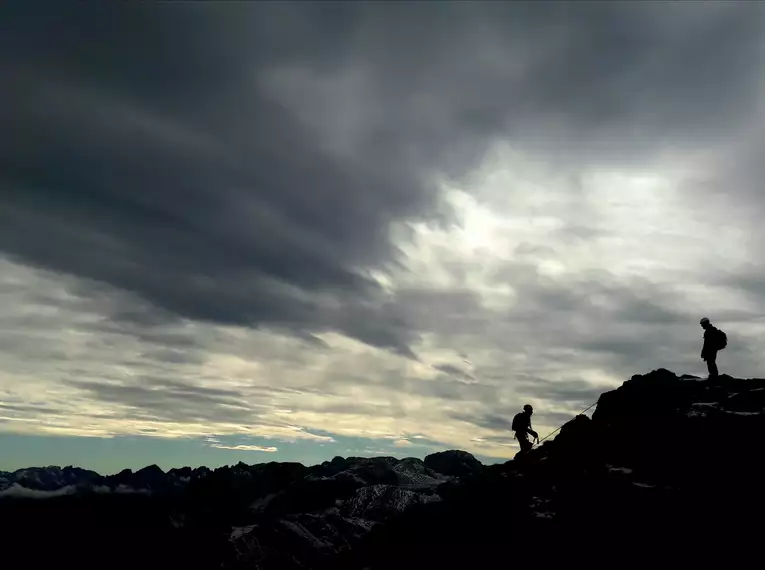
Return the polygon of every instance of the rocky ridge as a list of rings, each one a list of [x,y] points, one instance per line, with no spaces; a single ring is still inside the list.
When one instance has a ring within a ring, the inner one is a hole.
[[[464,451],[449,451],[418,459],[338,457],[310,468],[297,463],[241,464],[214,470],[184,468],[163,473],[157,466],[107,477],[73,467],[36,469],[0,474],[0,530],[11,550],[19,549],[38,566],[48,554],[60,564],[71,557],[81,566],[102,564],[107,552],[121,551],[126,561],[141,566],[182,565],[188,568],[322,569],[465,568],[527,563],[545,567],[567,564],[585,555],[593,564],[709,564],[718,557],[729,566],[755,556],[765,497],[760,436],[765,435],[765,380],[741,380],[725,376],[709,381],[658,370],[632,379],[601,396],[592,417],[578,416],[563,426],[556,438],[541,445],[522,459],[486,467]],[[45,532],[46,549],[24,549],[24,541],[37,536],[40,520],[57,532]],[[61,495],[46,501],[23,499],[18,490]]]

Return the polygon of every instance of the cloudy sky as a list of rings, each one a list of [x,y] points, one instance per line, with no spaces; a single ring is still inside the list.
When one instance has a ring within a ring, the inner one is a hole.
[[[158,462],[161,467],[287,460],[315,463],[339,455],[420,456],[442,449],[464,448],[485,461],[501,461],[517,452],[508,421],[527,402],[535,406],[535,428],[544,435],[632,375],[664,367],[679,373],[704,374],[698,319],[706,314],[729,334],[730,344],[719,360],[721,371],[750,378],[765,371],[765,268],[762,262],[765,156],[765,11],[760,3],[325,3],[195,3],[0,8],[0,368],[0,469],[72,463],[106,472]]]

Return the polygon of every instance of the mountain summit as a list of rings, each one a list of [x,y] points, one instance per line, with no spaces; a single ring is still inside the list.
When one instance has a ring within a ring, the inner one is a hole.
[[[602,394],[591,419],[580,415],[564,425],[556,438],[539,446],[522,459],[486,468],[481,476],[441,492],[444,501],[408,512],[391,524],[375,529],[357,549],[349,567],[379,569],[436,567],[443,568],[487,568],[520,563],[545,568],[585,561],[598,565],[671,564],[709,564],[718,558],[728,566],[756,559],[765,501],[762,438],[765,433],[765,380],[744,380],[723,376],[710,381],[661,370],[634,377],[615,390]]]

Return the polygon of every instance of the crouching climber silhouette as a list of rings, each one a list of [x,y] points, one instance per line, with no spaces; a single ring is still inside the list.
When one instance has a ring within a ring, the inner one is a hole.
[[[528,434],[538,440],[538,433],[531,428],[531,417],[533,413],[533,409],[531,405],[526,404],[521,412],[515,415],[512,422],[511,428],[515,433],[515,437],[518,441],[521,449],[517,456],[523,455],[533,448],[533,444],[528,438]]]

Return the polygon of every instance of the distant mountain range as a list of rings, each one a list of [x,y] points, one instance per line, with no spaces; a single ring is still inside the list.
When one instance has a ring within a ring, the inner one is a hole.
[[[378,483],[411,489],[431,488],[456,476],[480,471],[484,466],[470,454],[462,451],[451,451],[429,455],[424,461],[416,458],[398,459],[391,457],[363,458],[337,458],[309,468],[297,463],[269,463],[249,465],[243,463],[214,470],[204,467],[194,468],[186,467],[164,471],[155,464],[134,472],[128,468],[115,475],[103,476],[94,471],[68,466],[63,468],[56,466],[24,468],[11,473],[0,471],[0,498],[50,498],[68,495],[94,493],[98,494],[115,493],[122,494],[141,493],[149,495],[182,493],[205,478],[218,479],[224,477],[250,481],[277,479],[286,474],[283,483],[291,482],[298,475],[308,481],[340,481],[361,487]]]
[[[584,561],[596,565],[709,565],[718,558],[727,566],[749,564],[759,556],[760,516],[765,510],[765,462],[760,451],[765,430],[765,380],[741,380],[724,376],[710,382],[657,369],[601,396],[592,417],[578,416],[563,426],[558,436],[519,460],[486,467],[465,451],[447,451],[416,459],[338,457],[310,468],[297,463],[238,464],[213,470],[184,468],[164,472],[156,466],[106,476],[74,467],[30,468],[0,475],[0,533],[5,557],[32,567],[75,564],[78,568],[123,565],[136,568],[316,569],[489,568],[511,566],[557,567]]]
[[[0,497],[35,498],[53,497],[87,492],[102,493],[137,493],[168,492],[185,488],[192,482],[208,475],[212,471],[206,467],[171,469],[166,473],[155,464],[134,472],[128,468],[115,475],[103,476],[96,472],[75,467],[69,466],[63,468],[56,466],[24,468],[11,473],[0,471]]]

